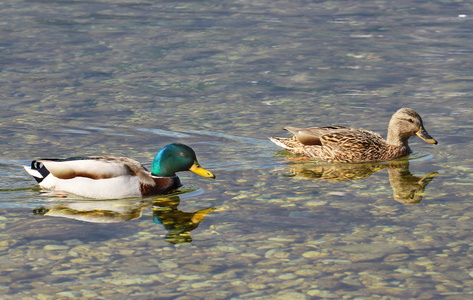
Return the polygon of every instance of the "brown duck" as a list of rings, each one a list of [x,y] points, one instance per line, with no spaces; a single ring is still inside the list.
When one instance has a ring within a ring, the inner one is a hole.
[[[408,139],[412,136],[416,135],[428,143],[437,145],[437,141],[428,134],[423,125],[421,117],[413,110],[409,108],[401,108],[392,116],[388,126],[388,132],[386,141],[380,134],[371,131],[339,126],[314,127],[306,128],[284,127],[295,135],[290,138],[284,138],[270,137],[271,141],[295,154],[317,159],[317,160],[331,162],[356,162],[387,161],[408,155],[411,151],[408,144]]]

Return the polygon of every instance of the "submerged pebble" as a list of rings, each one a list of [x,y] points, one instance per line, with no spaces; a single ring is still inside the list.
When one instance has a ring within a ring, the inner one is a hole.
[[[471,3],[467,1],[423,1],[396,1],[396,10],[386,1],[281,1],[7,1],[1,4],[2,94],[2,168],[0,212],[0,298],[7,300],[26,299],[226,299],[466,299],[473,294],[473,211],[470,206],[472,181],[471,104],[471,37],[467,25]],[[20,166],[35,157],[92,154],[129,155],[149,164],[158,145],[176,141],[193,144],[203,166],[215,171],[218,179],[211,182],[182,171],[183,188],[196,189],[197,195],[183,195],[177,203],[161,203],[158,198],[132,199],[163,204],[171,212],[168,219],[160,223],[156,204],[144,209],[141,217],[130,221],[101,224],[38,214],[37,206],[48,207],[74,200],[42,194]],[[282,153],[265,136],[284,133],[282,126],[316,125],[339,121],[344,125],[376,130],[388,121],[389,111],[406,105],[418,107],[428,131],[441,142],[435,148],[413,136],[413,154],[409,159],[411,175],[404,177],[417,186],[416,177],[433,171],[440,172],[424,191],[422,202],[406,204],[396,200],[387,169],[356,180],[324,181],[318,168]],[[197,226],[191,212],[214,206],[218,208]]]

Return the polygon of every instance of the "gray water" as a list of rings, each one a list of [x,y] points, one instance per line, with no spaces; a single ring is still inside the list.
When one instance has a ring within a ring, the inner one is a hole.
[[[31,1],[7,0],[0,3],[0,91],[2,96],[0,174],[0,294],[3,299],[402,299],[465,299],[473,293],[473,239],[472,170],[473,166],[472,119],[473,4],[466,1],[200,1]],[[87,155],[117,155],[137,159],[148,167],[158,150],[170,142],[182,142],[194,148],[202,166],[218,175],[215,181],[186,172],[179,174],[184,186],[173,194],[148,198],[99,201],[68,195],[58,196],[41,190],[21,167],[36,158]],[[288,136],[283,126],[345,125],[376,131],[385,136],[389,117],[400,107],[411,107],[422,116],[426,129],[440,144],[430,145],[415,137],[410,140],[412,155],[394,163],[336,166],[298,159],[269,142],[267,136]]]

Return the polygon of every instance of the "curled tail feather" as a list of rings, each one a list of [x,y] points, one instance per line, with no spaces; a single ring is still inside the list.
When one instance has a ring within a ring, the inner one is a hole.
[[[46,176],[48,176],[50,173],[44,166],[41,162],[38,162],[35,160],[31,162],[31,166],[24,166],[24,169],[32,176],[33,176],[38,183],[41,183]]]

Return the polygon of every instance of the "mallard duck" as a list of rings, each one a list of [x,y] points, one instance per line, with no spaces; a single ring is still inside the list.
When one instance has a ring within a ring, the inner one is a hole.
[[[201,176],[209,178],[216,178],[213,174],[201,167],[192,148],[183,144],[174,143],[166,146],[158,152],[153,161],[150,172],[138,162],[132,159],[124,157],[102,156],[75,157],[64,159],[41,159],[32,161],[31,166],[24,166],[25,170],[34,177],[41,187],[75,194],[80,196],[99,199],[111,199],[148,196],[163,194],[182,185],[176,172],[189,170]]]
[[[409,108],[401,108],[392,116],[388,126],[388,132],[386,141],[380,134],[371,131],[351,128],[342,126],[334,126],[305,128],[285,127],[285,129],[291,132],[294,136],[290,138],[284,138],[270,137],[271,141],[295,154],[317,159],[317,160],[331,162],[354,162],[387,161],[408,155],[411,151],[408,144],[408,139],[412,136],[416,135],[428,143],[437,145],[437,141],[428,134],[423,125],[421,117],[413,110]]]

